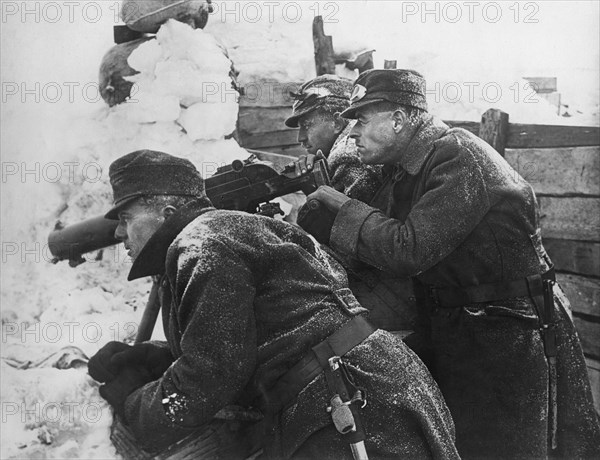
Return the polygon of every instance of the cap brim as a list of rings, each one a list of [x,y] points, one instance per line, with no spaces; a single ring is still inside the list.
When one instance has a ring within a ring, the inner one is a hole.
[[[319,107],[309,107],[302,110],[296,112],[285,120],[285,125],[290,128],[298,128],[299,126],[298,122],[301,117],[317,109]]]
[[[124,209],[128,205],[140,197],[142,195],[136,195],[126,198],[113,206],[104,216],[106,219],[115,220],[119,220],[118,213]]]
[[[357,110],[371,104],[385,101],[385,99],[371,99],[367,100],[359,101],[353,104],[344,111],[340,113],[340,116],[347,119],[355,119],[356,117],[355,115]]]

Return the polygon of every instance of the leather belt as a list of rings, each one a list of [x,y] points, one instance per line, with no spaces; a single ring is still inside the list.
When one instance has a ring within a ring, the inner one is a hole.
[[[529,296],[533,297],[543,295],[542,284],[538,283],[532,284],[530,279],[537,278],[544,280],[555,280],[554,270],[550,269],[546,273],[539,275],[535,275],[521,279],[497,283],[490,283],[467,287],[444,287],[440,288],[428,285],[416,285],[415,288],[421,291],[417,296],[425,299],[427,303],[433,307],[442,308],[454,308],[466,305],[478,303],[483,303],[506,300],[512,298]]]
[[[265,413],[277,413],[292,403],[303,388],[324,370],[323,369],[314,350],[326,346],[330,348],[336,356],[342,356],[369,337],[377,329],[362,316],[355,316],[339,329],[313,348],[310,352],[286,373],[269,389],[258,399],[257,406]]]

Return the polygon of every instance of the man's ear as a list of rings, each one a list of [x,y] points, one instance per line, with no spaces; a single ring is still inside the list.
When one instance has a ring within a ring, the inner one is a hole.
[[[162,211],[163,216],[165,219],[165,220],[169,218],[176,210],[176,208],[170,205],[164,207]]]
[[[399,109],[396,109],[392,114],[393,126],[394,132],[399,133],[406,124],[408,118],[404,111]]]
[[[342,117],[340,116],[341,112],[336,112],[333,114],[334,126],[337,133],[341,132],[346,128],[348,121]]]

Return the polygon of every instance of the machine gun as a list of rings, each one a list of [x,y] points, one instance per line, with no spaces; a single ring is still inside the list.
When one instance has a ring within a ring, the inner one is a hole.
[[[258,160],[254,154],[245,160],[235,160],[231,164],[218,168],[215,174],[205,180],[206,194],[217,209],[237,210],[271,216],[282,213],[278,203],[271,203],[270,200],[299,191],[307,195],[313,192],[320,186],[330,184],[324,160],[315,161],[313,170],[297,178],[293,164],[278,172],[270,163]],[[98,216],[66,227],[59,221],[48,237],[48,245],[55,263],[62,260],[68,260],[71,266],[76,266],[85,261],[83,254],[105,248],[120,243],[113,235],[119,222]]]
[[[322,159],[314,163],[313,170],[301,176],[296,176],[294,165],[289,165],[279,172],[269,163],[258,160],[253,154],[246,160],[235,160],[231,164],[218,168],[215,174],[205,180],[206,194],[216,208],[231,210],[236,210],[273,216],[282,212],[278,203],[271,203],[270,200],[294,192],[301,191],[308,195],[320,186],[329,184],[329,179],[325,163]],[[56,263],[62,260],[69,260],[70,266],[76,266],[84,262],[83,254],[105,248],[119,243],[114,234],[119,221],[106,219],[102,216],[97,216],[66,227],[59,222],[49,236],[48,245]],[[159,311],[157,282],[153,286],[135,339],[136,343],[150,340]]]

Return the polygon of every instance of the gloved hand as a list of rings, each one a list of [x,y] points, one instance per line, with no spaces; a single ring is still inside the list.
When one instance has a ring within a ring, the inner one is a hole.
[[[110,361],[114,355],[132,347],[122,342],[112,341],[102,347],[88,362],[88,371],[90,376],[95,380],[102,383],[111,381],[119,374],[119,367]]]
[[[117,414],[124,417],[125,402],[128,396],[137,389],[154,380],[148,370],[142,367],[137,366],[123,369],[117,377],[99,388],[99,393],[114,409]]]
[[[317,241],[322,244],[328,245],[330,238],[332,228],[335,220],[336,214],[330,211],[322,204],[317,200],[308,200],[300,209],[298,215],[297,222],[305,231],[314,236]]]
[[[142,367],[148,370],[153,380],[159,379],[172,363],[174,359],[168,347],[159,345],[151,342],[145,342],[133,345],[113,355],[111,359],[111,364],[120,370],[129,367]]]

